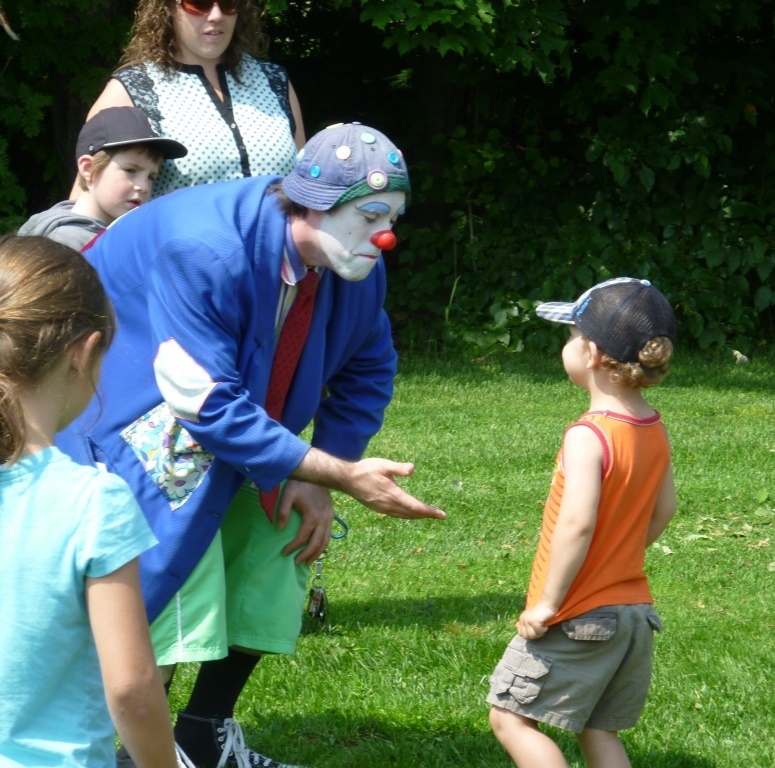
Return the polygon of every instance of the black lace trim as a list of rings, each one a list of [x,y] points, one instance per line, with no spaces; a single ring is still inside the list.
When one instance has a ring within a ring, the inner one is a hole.
[[[113,75],[126,89],[135,106],[144,111],[148,117],[156,132],[162,134],[161,124],[162,116],[159,110],[158,96],[155,90],[153,81],[142,66],[120,70]]]
[[[114,72],[113,77],[123,84],[136,106],[146,112],[155,129],[160,133],[161,117],[158,107],[158,99],[153,86],[153,82],[146,72],[144,66],[140,65]],[[288,76],[285,68],[278,64],[265,60],[251,57],[261,68],[288,119],[292,136],[296,135],[296,122],[290,105]],[[177,71],[198,75],[207,88],[209,82],[204,75],[204,70],[200,65],[179,64]],[[225,98],[229,98],[225,77],[226,65],[218,65],[218,72]],[[208,90],[220,112],[222,104],[210,87]]]

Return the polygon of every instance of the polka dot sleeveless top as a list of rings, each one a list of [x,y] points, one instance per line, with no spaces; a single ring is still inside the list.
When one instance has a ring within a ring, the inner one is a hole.
[[[144,111],[160,135],[175,139],[187,147],[188,153],[183,159],[165,160],[154,184],[153,198],[179,188],[260,175],[285,175],[292,169],[297,152],[294,140],[295,126],[289,103],[287,74],[283,68],[273,63],[245,56],[240,66],[239,82],[220,64],[218,71],[223,100],[219,99],[200,66],[180,64],[180,70],[169,72],[153,64],[142,64],[118,71],[113,76],[123,84],[136,106]]]

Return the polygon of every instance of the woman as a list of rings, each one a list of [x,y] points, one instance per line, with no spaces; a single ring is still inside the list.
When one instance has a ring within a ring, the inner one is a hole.
[[[299,102],[283,68],[253,55],[266,49],[266,40],[261,31],[260,17],[251,0],[140,0],[130,39],[119,66],[90,111],[89,117],[110,106],[136,106],[144,110],[159,135],[179,140],[190,150],[185,158],[165,161],[154,185],[154,198],[181,187],[259,175],[286,175],[293,166],[297,149],[304,145],[305,139]]]

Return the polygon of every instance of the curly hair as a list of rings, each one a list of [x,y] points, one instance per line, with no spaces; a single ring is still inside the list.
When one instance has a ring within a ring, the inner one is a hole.
[[[674,351],[673,342],[666,336],[657,336],[648,341],[640,350],[638,362],[626,363],[617,360],[601,350],[601,367],[608,371],[609,379],[614,383],[633,388],[646,388],[657,385],[662,382],[669,370],[669,361]]]
[[[139,0],[128,43],[119,62],[119,69],[146,63],[153,63],[164,69],[171,76],[181,66],[176,57],[176,47],[172,15],[175,11],[175,0]],[[235,78],[239,80],[239,70],[243,55],[265,56],[268,46],[268,39],[262,31],[261,14],[252,0],[241,0],[233,35],[222,61]]]

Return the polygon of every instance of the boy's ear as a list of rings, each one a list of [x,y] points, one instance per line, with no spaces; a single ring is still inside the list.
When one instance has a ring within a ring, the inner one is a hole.
[[[87,183],[91,183],[92,180],[91,175],[91,171],[93,160],[93,156],[89,155],[81,155],[77,161],[77,166],[79,174],[84,178]]]
[[[96,357],[96,353],[102,334],[98,331],[93,331],[77,341],[71,350],[71,366],[73,371],[77,374],[83,374],[91,371]]]
[[[587,346],[589,354],[586,367],[590,369],[598,367],[601,361],[602,355],[601,351],[594,341],[589,340]]]

